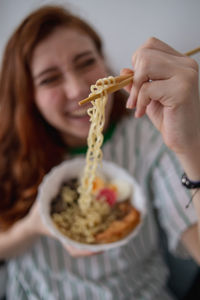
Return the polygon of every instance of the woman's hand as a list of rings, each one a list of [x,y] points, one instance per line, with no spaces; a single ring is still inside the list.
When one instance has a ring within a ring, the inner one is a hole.
[[[41,218],[39,210],[39,204],[36,200],[32,207],[29,213],[26,217],[29,230],[31,232],[35,235],[42,235],[53,236],[46,226],[44,224]]]
[[[126,87],[130,94],[127,104],[128,108],[136,108],[135,117],[141,117],[146,113],[157,129],[161,132],[164,142],[171,150],[175,152],[189,178],[195,181],[200,181],[200,106],[198,84],[198,65],[194,60],[178,52],[159,40],[151,38],[137,51],[133,55],[132,60],[134,76],[133,77],[133,84]],[[193,199],[194,206],[198,216],[199,223],[188,229],[182,234],[182,242],[196,261],[200,264],[200,192],[198,192]],[[125,69],[120,73],[127,74],[133,71]]]
[[[98,254],[102,253],[100,252],[97,253],[84,250],[79,250],[73,247],[68,245],[64,245],[65,248],[71,256],[76,257],[90,256]]]
[[[44,226],[40,217],[38,208],[38,204],[39,203],[35,202],[32,207],[29,213],[23,218],[19,220],[10,228],[6,231],[0,232],[0,259],[6,259],[14,256],[19,255],[25,251],[29,247],[32,245],[40,234],[50,235],[50,233],[46,227]]]
[[[43,223],[39,213],[39,206],[37,200],[31,209],[30,213],[27,216],[29,229],[30,231],[34,231],[35,234],[42,235],[50,236],[56,238],[48,229]],[[90,256],[96,254],[94,253],[89,251],[83,250],[79,250],[71,246],[65,245],[63,244],[64,247],[71,256],[76,257]]]
[[[134,75],[134,79],[133,84],[128,86],[127,89],[130,93],[130,95],[127,103],[127,107],[136,109],[135,117],[141,117],[146,113],[149,117],[157,129],[160,131],[167,146],[177,154],[184,155],[191,152],[191,149],[200,149],[200,110],[198,84],[198,65],[194,60],[178,52],[159,40],[151,38],[140,48],[133,54],[132,60]],[[132,71],[125,69],[120,73],[125,74]]]

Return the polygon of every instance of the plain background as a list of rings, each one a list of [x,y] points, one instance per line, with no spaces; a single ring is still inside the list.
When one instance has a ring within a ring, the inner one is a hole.
[[[164,41],[183,53],[189,50],[200,46],[200,0],[150,0],[92,0],[28,0],[0,0],[0,58],[1,58],[5,44],[7,40],[15,28],[28,13],[42,5],[47,4],[60,4],[69,8],[92,24],[102,37],[105,43],[105,50],[106,56],[113,70],[118,74],[121,68],[131,66],[131,56],[134,51],[147,40],[148,37],[154,36]],[[200,53],[193,57],[200,63]]]

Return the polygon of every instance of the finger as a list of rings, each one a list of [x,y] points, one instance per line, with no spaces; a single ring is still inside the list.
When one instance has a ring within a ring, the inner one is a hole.
[[[129,75],[133,74],[133,70],[129,68],[123,68],[122,70],[121,68],[120,75],[128,75],[131,74]]]
[[[130,107],[136,103],[138,95],[142,85],[146,82],[160,80],[166,80],[173,77],[174,75],[182,72],[183,68],[191,68],[188,62],[185,58],[179,57],[169,57],[169,55],[165,53],[159,52],[155,50],[149,50],[143,49],[139,54],[138,52],[135,62],[133,83],[131,97],[132,98],[131,102]]]
[[[175,56],[185,58],[185,62],[186,62],[188,66],[192,67],[195,69],[197,69],[197,64],[195,60],[187,56],[187,55],[176,50],[172,47],[166,43],[154,37],[152,37],[148,39],[145,44],[140,47],[140,49],[145,48],[159,51]]]
[[[76,257],[86,256],[90,256],[96,254],[93,252],[84,250],[80,250],[70,246],[65,246],[65,247],[71,256]]]
[[[133,83],[131,83],[125,87],[124,88],[126,91],[130,93],[129,98],[128,96],[126,107],[132,109],[130,108],[134,108],[136,103],[134,100],[138,99],[137,98],[135,94],[135,89],[133,85]],[[133,74],[133,70],[127,68],[123,68],[120,72],[120,75],[124,75]]]
[[[138,95],[136,108],[135,117],[137,118],[141,117],[145,114],[146,108],[151,101],[153,99],[150,97],[149,90],[148,92],[150,83],[148,82],[147,82],[143,84],[140,90]]]
[[[169,92],[171,84],[171,80],[160,80],[162,81],[158,81],[148,82],[144,83],[141,88],[138,95],[137,104],[135,115],[137,118],[141,117],[145,114],[147,107],[152,101],[156,101],[160,103],[162,106],[169,107],[176,105],[170,96]]]
[[[120,71],[120,75],[130,75],[128,74],[133,75],[133,70],[132,70],[128,68],[124,68]],[[128,92],[130,92],[132,85],[132,83],[130,83],[130,84],[124,87],[124,89]]]
[[[160,79],[165,79],[173,74],[178,72],[179,68],[183,68],[184,67],[188,68],[197,69],[197,62],[192,59],[188,57],[184,56],[176,56],[154,49],[150,49],[144,48],[135,53],[132,57],[132,62],[134,74],[134,83],[136,86],[139,80],[140,83],[140,80],[146,81],[149,79],[153,80]]]
[[[74,257],[80,257],[91,256],[95,254],[91,252],[79,252],[69,251],[68,249],[69,254]]]
[[[136,60],[134,69],[135,69],[133,80],[133,83],[131,88],[130,95],[127,101],[127,108],[133,108],[137,105],[137,101],[138,95],[143,84],[153,80],[168,79],[173,74],[174,70],[174,64],[171,62],[166,61],[166,54],[158,53],[154,50],[142,50],[138,55]]]
[[[157,50],[173,55],[178,56],[183,56],[183,54],[179,52],[170,46],[166,43],[154,37],[150,37],[140,48],[140,49],[145,48]]]
[[[136,91],[138,91],[134,85],[132,85],[132,86],[129,97],[128,97],[126,105],[126,108],[131,109],[135,108],[137,103],[137,96],[138,92]]]
[[[148,81],[149,79],[153,80],[166,79],[168,78],[178,71],[179,68],[187,67],[188,66],[188,62],[184,59],[179,57],[173,57],[168,54],[151,49],[144,49],[139,52],[133,57],[134,73],[134,84],[141,80],[140,77],[144,81]]]

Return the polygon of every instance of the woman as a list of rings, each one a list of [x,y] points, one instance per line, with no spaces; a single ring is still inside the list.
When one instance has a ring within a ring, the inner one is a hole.
[[[10,39],[6,48],[3,62],[0,87],[1,115],[0,138],[2,146],[0,152],[1,171],[0,186],[1,195],[0,236],[0,259],[8,259],[8,276],[9,288],[7,292],[8,299],[93,299],[97,297],[103,299],[173,299],[166,287],[167,269],[161,255],[153,206],[159,211],[159,219],[167,234],[171,250],[178,252],[181,244],[196,261],[200,263],[200,252],[197,219],[192,207],[185,211],[185,206],[190,197],[187,192],[180,184],[180,175],[182,171],[174,154],[163,144],[159,130],[167,146],[176,153],[189,177],[194,180],[199,180],[200,166],[198,162],[200,127],[198,115],[199,104],[198,100],[197,67],[193,60],[188,59],[160,41],[151,39],[133,55],[134,85],[127,87],[131,94],[127,103],[129,108],[136,107],[136,117],[142,117],[145,111],[152,123],[145,117],[139,120],[125,111],[125,98],[118,92],[110,98],[106,109],[105,138],[103,149],[105,159],[112,160],[126,168],[140,183],[148,200],[148,215],[138,237],[122,248],[95,255],[68,247],[64,248],[56,239],[52,237],[41,221],[35,201],[38,186],[45,174],[54,166],[65,159],[84,154],[89,125],[86,106],[79,108],[78,101],[88,96],[90,85],[99,78],[106,77],[109,73],[103,57],[101,40],[91,27],[64,9],[56,7],[42,7],[27,17]],[[199,192],[193,198],[199,218]],[[133,72],[126,69],[122,73]]]

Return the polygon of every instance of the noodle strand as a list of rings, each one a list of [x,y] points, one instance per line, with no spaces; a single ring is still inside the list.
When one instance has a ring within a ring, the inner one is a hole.
[[[80,196],[78,202],[81,209],[83,213],[86,213],[91,203],[91,194],[93,183],[95,177],[98,164],[102,161],[103,154],[101,148],[103,141],[103,131],[105,120],[105,108],[107,101],[108,95],[103,89],[114,83],[114,77],[110,76],[109,77],[97,80],[96,84],[91,86],[91,95],[98,93],[102,94],[99,98],[93,101],[91,101],[92,107],[88,109],[88,115],[90,116],[90,120],[91,124],[90,127],[87,141],[88,145],[88,149],[86,155],[86,164],[83,172],[83,176],[81,180],[81,183],[78,189]]]

